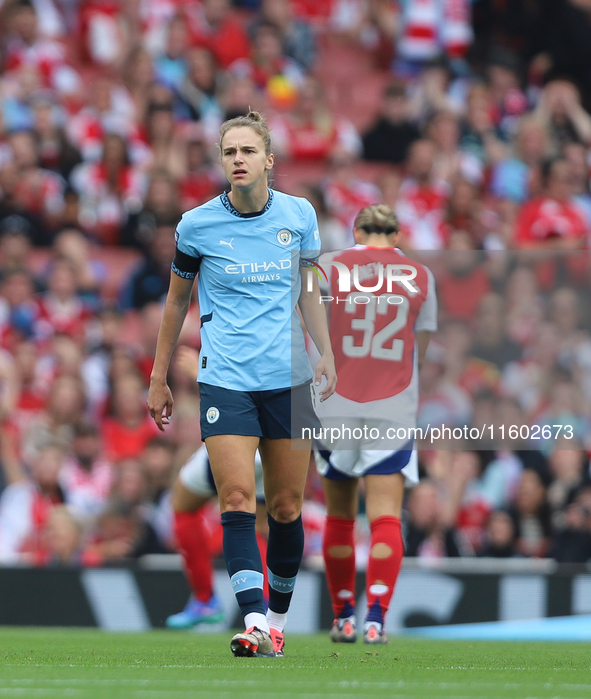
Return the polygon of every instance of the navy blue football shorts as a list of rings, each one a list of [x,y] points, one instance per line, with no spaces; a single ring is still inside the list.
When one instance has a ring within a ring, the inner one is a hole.
[[[239,391],[199,382],[200,394],[200,413],[201,437],[203,441],[209,436],[230,434],[273,439],[294,439],[301,438],[303,429],[317,429],[321,426],[313,407],[312,388],[310,383],[290,388],[256,391]]]

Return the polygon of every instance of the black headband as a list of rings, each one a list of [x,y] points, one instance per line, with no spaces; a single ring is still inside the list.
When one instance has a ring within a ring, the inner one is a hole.
[[[369,234],[374,233],[389,235],[398,233],[398,228],[395,226],[382,226],[375,224],[368,223],[360,226],[360,228]]]

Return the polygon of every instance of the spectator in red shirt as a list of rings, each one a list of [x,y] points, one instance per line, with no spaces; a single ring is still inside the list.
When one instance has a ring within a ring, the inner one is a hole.
[[[20,430],[26,430],[29,423],[40,416],[45,408],[47,387],[40,379],[39,372],[39,356],[35,343],[27,339],[17,343],[13,349],[15,363],[14,367],[18,386],[16,405],[11,418]]]
[[[481,300],[491,289],[490,282],[479,258],[479,254],[474,248],[468,234],[460,231],[452,235],[449,255],[446,255],[446,270],[438,280],[438,296],[443,310],[448,317],[468,321],[475,320]]]
[[[235,75],[242,77],[250,77],[255,83],[258,89],[266,95],[270,105],[277,108],[288,108],[292,106],[297,98],[297,90],[302,85],[304,77],[301,68],[293,61],[283,55],[282,37],[279,29],[271,24],[261,23],[256,28],[253,39],[253,48],[251,56],[234,62],[230,67],[230,71]]]
[[[294,14],[298,17],[304,18],[309,21],[313,22],[319,26],[323,26],[327,25],[334,11],[336,3],[335,0],[294,0]]]
[[[119,242],[121,230],[131,214],[136,214],[141,208],[147,185],[146,176],[130,164],[126,142],[119,135],[111,134],[105,136],[101,161],[96,163],[84,163],[76,167],[72,175],[73,186],[80,193],[82,209],[81,217],[86,228],[92,231],[105,243],[112,244]]]
[[[111,463],[102,456],[100,433],[95,423],[87,419],[81,419],[74,426],[71,457],[67,462],[60,474],[60,483],[67,503],[81,520],[89,520],[99,515],[104,509],[113,485],[114,475]]]
[[[83,53],[83,58],[99,66],[112,67],[116,68],[120,63],[127,49],[126,40],[126,29],[124,25],[120,3],[115,0],[82,0],[80,4],[78,22],[80,29],[80,42]]]
[[[526,202],[523,206],[516,221],[515,240],[515,247],[523,249],[575,249],[587,246],[589,228],[583,213],[573,199],[573,178],[570,163],[564,158],[558,158],[545,164],[542,172],[545,185],[545,193],[542,197]]]
[[[199,136],[195,134],[186,145],[186,171],[179,184],[182,211],[186,211],[202,204],[223,191],[223,186],[216,168],[210,161],[205,143]]]
[[[81,523],[72,513],[67,505],[57,505],[52,508],[41,534],[42,551],[38,561],[38,565],[68,565],[99,566],[105,561],[93,548],[84,549],[84,531]]]
[[[157,428],[147,412],[144,393],[144,384],[139,375],[130,373],[121,377],[114,383],[112,394],[112,415],[103,421],[103,436],[106,454],[114,461],[125,458],[138,458],[151,439],[158,434]]]
[[[235,60],[248,57],[250,50],[248,36],[242,27],[232,16],[232,11],[228,0],[203,0],[200,7],[189,13],[189,23],[192,35],[192,44],[205,47],[212,52],[220,66],[224,69],[228,68]]]
[[[48,279],[48,290],[38,297],[38,312],[35,327],[38,339],[48,339],[57,334],[63,334],[77,340],[82,340],[86,337],[87,327],[93,316],[89,308],[78,294],[76,274],[72,264],[66,259],[57,258],[53,263]]]
[[[359,155],[362,150],[362,141],[356,129],[348,119],[332,114],[328,107],[321,83],[308,76],[301,87],[296,105],[292,111],[284,117],[273,120],[272,125],[274,149],[276,153],[301,161],[324,161],[338,152],[353,156]]]
[[[345,152],[336,152],[331,159],[330,177],[325,181],[323,191],[329,212],[344,225],[350,237],[356,215],[360,209],[380,201],[381,194],[377,186],[359,177],[356,168],[356,159]]]
[[[27,476],[18,463],[11,470],[14,475],[13,480],[3,492],[0,501],[0,563],[5,565],[27,562],[36,562],[43,559],[41,532],[53,507],[63,502],[63,493],[59,483],[59,475],[64,465],[64,453],[57,443],[49,443],[29,462],[31,475]],[[3,447],[3,461],[7,455]],[[6,435],[2,435],[3,443]]]
[[[21,442],[24,458],[28,460],[35,458],[38,452],[51,440],[67,446],[72,438],[75,424],[85,412],[86,402],[83,383],[79,377],[70,375],[63,375],[58,377],[52,382],[44,413],[39,413],[36,418],[29,422],[28,429],[23,430]]]
[[[4,18],[6,25],[3,29],[8,29],[8,40],[5,47],[4,58],[4,70],[8,72],[15,71],[25,66],[34,68],[38,72],[42,79],[44,87],[55,90],[65,94],[72,94],[80,89],[80,76],[71,66],[67,65],[65,50],[58,42],[39,36],[37,12],[33,5],[26,2],[12,2]]]
[[[99,161],[102,155],[105,133],[117,133],[127,139],[131,162],[135,164],[144,164],[149,157],[149,149],[135,119],[136,111],[132,95],[126,88],[104,75],[95,77],[89,85],[86,105],[75,115],[68,118],[66,122],[67,135],[72,144],[79,150],[84,161]],[[141,82],[142,98],[147,100],[148,84]]]
[[[477,187],[468,180],[458,177],[451,181],[452,188],[448,202],[445,220],[445,225],[447,229],[447,234],[450,238],[453,234],[465,234],[469,239],[469,247],[480,247],[482,242],[480,238],[480,230],[478,218],[479,210],[481,206],[480,193]],[[452,248],[451,240],[447,246]]]
[[[505,136],[511,136],[515,131],[515,127],[520,117],[528,108],[528,101],[519,84],[519,58],[512,50],[498,47],[493,49],[487,73],[490,89],[492,111],[495,125],[499,127]]]
[[[434,164],[436,147],[432,141],[423,139],[414,142],[410,147],[407,163],[407,176],[400,188],[397,212],[406,246],[416,249],[440,249],[446,246],[446,232],[444,221],[446,203],[450,193],[448,184],[442,180],[436,179],[434,175]]]

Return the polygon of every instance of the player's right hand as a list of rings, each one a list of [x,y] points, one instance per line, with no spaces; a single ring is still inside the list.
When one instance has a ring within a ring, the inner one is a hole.
[[[148,394],[147,405],[151,416],[154,420],[159,430],[164,431],[164,427],[169,424],[172,413],[174,403],[171,391],[169,387],[166,383],[151,383]]]
[[[330,353],[324,353],[321,357],[316,366],[314,379],[316,386],[320,386],[323,375],[326,379],[326,384],[320,392],[320,401],[323,402],[333,394],[336,388],[337,379],[335,365],[334,356]]]

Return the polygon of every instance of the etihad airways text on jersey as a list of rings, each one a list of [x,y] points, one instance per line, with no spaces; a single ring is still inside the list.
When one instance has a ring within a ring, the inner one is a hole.
[[[229,274],[242,274],[264,272],[274,269],[278,270],[282,270],[291,268],[291,259],[283,259],[276,262],[272,261],[268,262],[253,262],[230,264],[225,267],[225,272]]]

